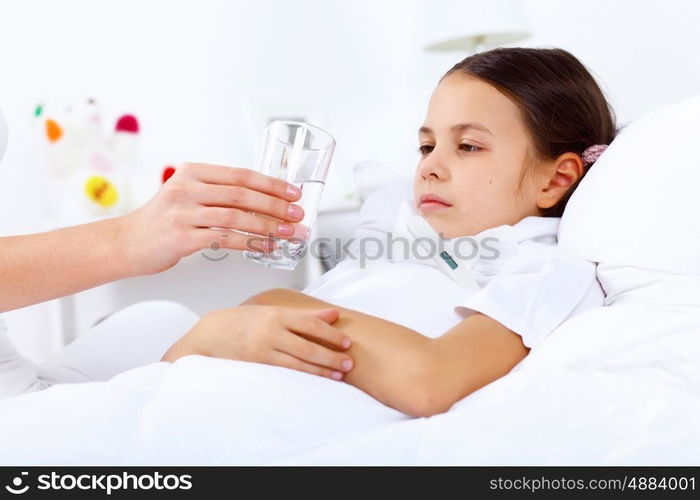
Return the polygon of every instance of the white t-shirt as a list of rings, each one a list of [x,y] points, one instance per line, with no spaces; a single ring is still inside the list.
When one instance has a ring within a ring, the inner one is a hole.
[[[394,322],[433,338],[441,335],[477,311],[490,316],[521,336],[526,347],[534,347],[566,320],[584,310],[603,306],[604,293],[595,275],[595,264],[556,246],[556,236],[560,218],[529,216],[512,226],[506,225],[488,229],[474,236],[493,236],[498,238],[501,257],[493,261],[478,257],[471,271],[481,289],[475,292],[464,289],[442,272],[432,260],[389,250],[387,234],[401,225],[396,217],[407,209],[414,214],[412,187],[406,178],[383,186],[369,194],[360,211],[360,225],[344,259],[336,266],[303,289],[304,293],[337,305],[356,310]]]

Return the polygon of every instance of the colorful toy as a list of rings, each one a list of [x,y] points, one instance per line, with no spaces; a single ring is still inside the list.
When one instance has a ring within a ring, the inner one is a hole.
[[[133,210],[129,194],[129,185],[138,157],[139,122],[135,116],[128,114],[119,117],[111,135],[104,136],[102,129],[102,114],[95,100],[91,98],[71,103],[62,103],[52,100],[37,105],[34,114],[38,122],[40,135],[48,153],[49,171],[55,193],[60,197],[63,210],[71,213],[86,212],[92,215],[116,215]]]

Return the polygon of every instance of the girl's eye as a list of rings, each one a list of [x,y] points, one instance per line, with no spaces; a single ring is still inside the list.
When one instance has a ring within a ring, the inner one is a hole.
[[[461,149],[467,152],[476,152],[482,148],[476,146],[465,143],[460,144],[460,149]],[[426,155],[432,151],[433,146],[427,145],[423,145],[418,148],[418,152],[422,155]],[[475,148],[472,150],[468,149],[470,148]]]
[[[482,149],[476,146],[464,143],[462,144],[460,144],[460,148],[468,152],[477,152],[475,151]],[[472,151],[470,151],[469,148],[476,148]]]

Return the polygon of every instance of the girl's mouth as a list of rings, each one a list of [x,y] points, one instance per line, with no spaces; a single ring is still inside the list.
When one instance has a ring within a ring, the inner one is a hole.
[[[451,206],[440,202],[434,201],[425,201],[420,204],[419,208],[422,210],[431,211],[436,210],[440,210],[450,208]]]

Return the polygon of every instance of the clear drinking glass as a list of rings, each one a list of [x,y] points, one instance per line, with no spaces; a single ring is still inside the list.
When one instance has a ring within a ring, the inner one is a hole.
[[[304,122],[277,120],[272,122],[266,127],[262,151],[258,169],[263,174],[280,178],[300,188],[302,193],[300,199],[293,203],[301,206],[304,211],[304,218],[299,223],[309,228],[306,240],[298,238],[272,238],[275,242],[275,249],[269,252],[243,251],[243,258],[268,267],[293,270],[301,260],[311,235],[318,207],[325,183],[327,173],[335,146],[335,139],[327,132],[320,128]]]

